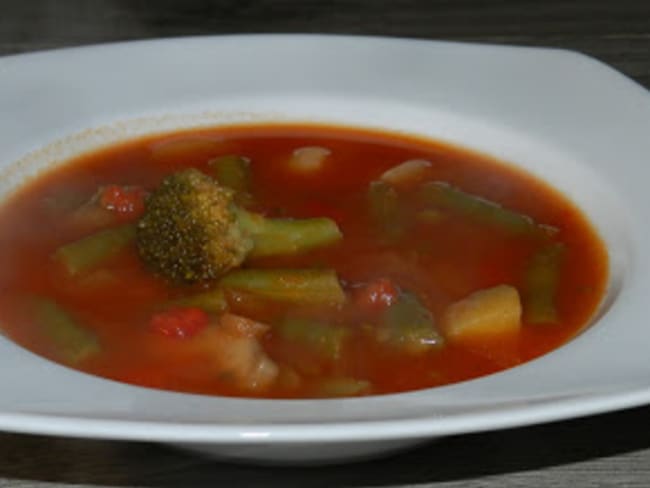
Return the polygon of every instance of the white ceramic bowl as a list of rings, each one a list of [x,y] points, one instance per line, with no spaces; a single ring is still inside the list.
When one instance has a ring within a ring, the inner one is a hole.
[[[456,143],[522,166],[568,194],[591,218],[608,246],[611,262],[609,291],[592,327],[564,347],[524,365],[492,376],[445,387],[395,395],[335,400],[257,400],[207,397],[138,388],[83,374],[44,360],[0,337],[0,430],[98,438],[156,441],[177,444],[232,459],[285,462],[350,460],[407,446],[439,436],[539,423],[639,405],[650,401],[650,329],[647,324],[650,283],[650,233],[647,226],[650,203],[650,96],[644,89],[599,62],[574,52],[377,38],[305,36],[234,36],[213,38],[191,38],[97,46],[0,58],[0,193],[4,195],[38,171],[83,151],[137,135],[182,127],[271,120],[330,122],[403,131]]]

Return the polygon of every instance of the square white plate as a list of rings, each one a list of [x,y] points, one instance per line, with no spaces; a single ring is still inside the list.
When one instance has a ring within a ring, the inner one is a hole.
[[[379,38],[285,35],[190,38],[94,46],[0,58],[0,194],[4,195],[38,171],[78,153],[136,135],[184,127],[272,120],[329,122],[402,131],[444,140],[484,152],[527,169],[562,190],[590,216],[609,248],[611,286],[592,327],[564,347],[515,369],[456,385],[403,394],[336,400],[253,400],[186,395],[129,386],[77,372],[44,360],[0,337],[0,430],[98,438],[143,440],[177,443],[229,458],[288,462],[346,460],[387,451],[438,436],[539,423],[650,403],[648,296],[650,285],[650,233],[647,225],[650,207],[650,97],[647,91],[596,60],[568,51]]]

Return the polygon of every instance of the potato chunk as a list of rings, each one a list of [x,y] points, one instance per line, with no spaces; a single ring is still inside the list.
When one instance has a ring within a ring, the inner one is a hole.
[[[258,340],[269,328],[268,325],[237,315],[226,313],[221,316],[218,326],[213,329],[211,347],[214,354],[214,359],[223,377],[231,378],[233,384],[242,389],[250,391],[264,390],[272,384],[278,375],[278,366],[266,354]]]
[[[444,334],[450,342],[464,343],[516,335],[520,329],[522,308],[518,292],[514,287],[507,285],[501,285],[478,291],[450,305],[444,314],[441,326]]]

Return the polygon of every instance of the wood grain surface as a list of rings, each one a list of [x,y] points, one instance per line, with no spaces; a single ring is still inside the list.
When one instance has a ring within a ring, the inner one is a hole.
[[[313,486],[491,488],[538,487],[561,488],[597,487],[650,488],[650,408],[639,409],[540,426],[449,438],[389,458],[357,464],[314,468],[269,468],[225,464],[163,446],[141,443],[93,441],[0,433],[0,488],[23,488],[77,486],[163,487],[172,486],[227,487],[234,486],[309,487]],[[175,36],[238,33],[282,32],[313,32],[381,35],[558,47],[581,51],[608,63],[645,86],[650,88],[650,0],[627,1],[613,0],[430,0],[188,0],[184,1],[162,0],[0,0],[0,55],[67,46],[123,40]]]

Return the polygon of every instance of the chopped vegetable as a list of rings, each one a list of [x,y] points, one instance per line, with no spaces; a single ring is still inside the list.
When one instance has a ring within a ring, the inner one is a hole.
[[[314,389],[314,396],[319,397],[329,398],[365,395],[371,392],[372,385],[369,381],[346,377],[335,377],[325,379],[319,382]]]
[[[320,321],[301,318],[287,318],[280,323],[277,327],[280,336],[286,340],[300,343],[314,351],[318,354],[331,360],[337,360],[341,355],[344,341],[348,334],[348,330],[342,327],[330,325]]]
[[[380,312],[392,305],[397,301],[399,295],[399,291],[395,284],[390,280],[386,278],[381,278],[353,289],[352,295],[353,303],[358,307],[368,312]]]
[[[168,307],[197,307],[208,313],[220,313],[227,310],[228,306],[223,290],[217,288],[204,292],[176,299],[168,303]]]
[[[213,355],[213,359],[218,371],[219,379],[229,382],[241,389],[251,391],[259,391],[270,387],[276,379],[279,373],[279,368],[266,354],[257,339],[262,334],[269,328],[266,324],[253,321],[247,318],[230,314],[224,314],[220,319],[217,327],[207,330],[206,336],[201,339],[207,342],[206,346]]]
[[[224,313],[219,320],[219,326],[231,333],[239,336],[259,338],[270,329],[270,325],[241,316],[230,313]]]
[[[102,208],[124,215],[128,215],[138,217],[144,212],[144,203],[146,192],[142,187],[132,186],[108,185],[99,190],[99,203]]]
[[[322,147],[314,146],[300,147],[294,151],[290,160],[290,167],[298,171],[311,172],[321,169],[325,160],[332,153],[329,149]]]
[[[561,263],[564,252],[564,244],[555,243],[544,247],[538,253],[534,255],[526,270],[524,294],[524,319],[526,323],[534,324],[547,323],[556,323],[558,318],[555,300],[557,291]]]
[[[118,227],[110,228],[88,236],[74,242],[59,247],[55,252],[54,257],[62,263],[69,274],[74,275],[88,270],[96,266],[114,256],[124,249],[128,244],[132,242],[135,236],[135,226],[131,225],[124,225]]]
[[[250,159],[236,155],[227,155],[213,159],[208,162],[209,167],[214,171],[214,176],[218,183],[237,192],[244,193],[250,191],[250,181],[251,177],[250,168]]]
[[[427,171],[432,165],[430,161],[422,159],[411,159],[391,168],[383,173],[380,178],[383,181],[394,186],[400,186],[414,181],[426,175]]]
[[[184,307],[184,308],[177,307],[153,315],[149,323],[149,328],[154,332],[171,338],[184,339],[192,337],[203,330],[209,324],[209,318],[205,311],[199,308]]]
[[[222,288],[236,290],[258,295],[273,300],[295,304],[330,305],[334,306],[342,304],[346,298],[338,279],[335,271],[326,269],[244,269],[234,271],[225,276],[219,283]]]
[[[451,342],[461,343],[479,341],[489,338],[501,338],[505,336],[518,334],[521,326],[521,315],[522,311],[518,292],[514,287],[507,285],[501,285],[478,291],[450,305],[444,313],[441,326],[446,338]]]
[[[84,233],[92,233],[108,227],[114,225],[119,222],[119,215],[112,211],[106,209],[99,205],[97,199],[97,195],[94,195],[92,199],[81,204],[76,207],[65,212],[65,218],[64,225],[75,232]]]
[[[480,222],[497,226],[509,232],[516,234],[533,234],[548,235],[553,233],[557,230],[549,226],[539,226],[528,216],[506,209],[495,203],[478,196],[473,195],[453,187],[447,183],[439,181],[425,183],[421,189],[420,195],[423,202],[436,208],[453,211]]]
[[[390,185],[383,181],[372,181],[369,186],[367,195],[369,215],[376,226],[384,233],[389,236],[395,237],[403,230],[402,215],[399,199],[396,190]]]
[[[387,308],[377,332],[377,340],[410,354],[417,354],[440,347],[444,344],[444,339],[436,328],[433,317],[430,312],[413,293],[403,293],[394,304]]]
[[[249,256],[258,257],[299,254],[314,249],[331,245],[342,240],[341,231],[333,220],[326,218],[294,219],[268,219],[259,215],[247,212],[238,213],[240,225],[249,232],[253,240],[254,244]]]
[[[54,353],[57,359],[69,365],[76,365],[96,354],[100,351],[99,342],[93,333],[82,326],[54,301],[43,298],[36,298],[29,301],[36,322],[40,329],[52,344]]]

